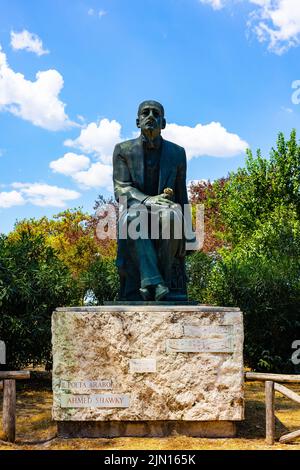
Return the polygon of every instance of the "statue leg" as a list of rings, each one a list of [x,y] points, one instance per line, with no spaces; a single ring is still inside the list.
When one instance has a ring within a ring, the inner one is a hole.
[[[145,288],[149,286],[154,286],[163,283],[163,279],[160,272],[158,265],[158,259],[155,247],[153,241],[149,238],[143,238],[131,239],[128,233],[128,247],[130,250],[130,258],[138,270],[140,274],[140,287]],[[128,214],[127,219],[127,224],[130,224],[131,221],[135,220],[136,216],[135,214]],[[130,276],[130,266],[128,266],[129,271],[128,273]]]
[[[171,210],[169,211],[162,211],[160,215],[160,237],[157,243],[157,247],[158,259],[161,272],[166,284],[170,287],[172,275],[172,268],[176,254],[180,251],[180,247],[184,240],[180,237],[182,233],[182,215],[176,211]]]
[[[141,284],[142,288],[159,284],[163,283],[163,279],[159,270],[158,265],[158,258],[152,240],[140,238],[136,240],[131,240],[131,244],[135,253],[134,256],[138,265],[140,274]]]

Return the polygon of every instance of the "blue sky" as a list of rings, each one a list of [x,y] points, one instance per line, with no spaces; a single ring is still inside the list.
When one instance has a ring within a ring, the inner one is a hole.
[[[287,134],[300,125],[300,93],[291,84],[300,79],[299,62],[300,4],[298,0],[33,0],[0,0],[0,184],[0,232],[7,232],[12,229],[16,219],[56,214],[65,208],[81,207],[90,212],[98,194],[108,195],[111,188],[111,155],[116,142],[132,137],[136,131],[135,122],[137,105],[144,99],[156,99],[164,103],[168,124],[164,137],[186,147],[188,158],[188,180],[215,179],[244,164],[245,148],[261,148],[266,156],[275,142],[277,133],[281,130]]]

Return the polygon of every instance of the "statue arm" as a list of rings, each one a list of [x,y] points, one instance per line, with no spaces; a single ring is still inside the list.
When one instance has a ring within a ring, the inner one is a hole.
[[[126,160],[125,156],[121,152],[119,143],[115,148],[113,156],[113,172],[114,192],[116,200],[119,201],[120,196],[127,197],[127,201],[129,205],[136,203],[141,203],[148,197],[143,193],[138,188],[134,187],[132,179]]]
[[[152,196],[147,195],[134,186],[132,179],[125,157],[121,151],[119,143],[115,148],[113,158],[113,171],[114,191],[116,200],[119,201],[119,198],[123,196],[127,198],[127,202],[129,206],[135,203],[144,203],[147,207],[151,207],[153,205],[160,205],[169,206],[173,204],[172,201],[169,201],[166,195],[162,195]]]

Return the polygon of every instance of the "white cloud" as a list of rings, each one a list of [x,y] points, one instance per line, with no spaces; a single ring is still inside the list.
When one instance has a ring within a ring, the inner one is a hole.
[[[257,5],[258,9],[252,13],[251,18],[249,23],[256,34],[260,42],[267,42],[269,50],[279,55],[281,55],[292,47],[298,46],[300,43],[300,0],[248,0],[253,4]]]
[[[67,201],[71,201],[79,198],[81,194],[76,191],[71,190],[50,185],[41,183],[13,183],[12,187],[20,192],[26,201],[31,203],[34,205],[44,207],[48,206],[59,207],[65,207],[67,202]]]
[[[49,166],[54,171],[72,177],[83,189],[96,188],[105,188],[111,191],[112,187],[112,164],[105,164],[100,162],[92,163],[89,158],[83,155],[79,155],[72,153],[67,153],[61,158],[55,161],[52,161]]]
[[[91,123],[86,127],[82,129],[79,137],[74,140],[66,140],[64,144],[66,146],[78,149],[84,153],[96,155],[103,163],[111,163],[113,151],[115,144],[121,141],[121,125],[115,120],[110,121],[107,119],[102,119],[98,124],[94,122]]]
[[[85,117],[79,114],[76,115],[78,116],[76,116],[79,121],[81,121],[81,123],[85,124],[86,122],[86,121]]]
[[[79,155],[72,153],[66,153],[63,157],[57,160],[50,162],[50,167],[54,172],[63,174],[67,176],[71,176],[75,174],[80,171],[88,169],[90,165],[90,159],[83,155]]]
[[[107,15],[107,11],[103,10],[99,10],[98,13],[95,9],[91,8],[88,11],[88,15],[91,16],[95,16],[97,15],[99,19],[100,19],[106,15]]]
[[[86,171],[80,171],[73,175],[74,180],[81,185],[86,188],[105,188],[112,191],[112,166],[104,164],[100,162],[95,162],[97,163],[92,164],[90,168]]]
[[[286,113],[291,114],[293,113],[293,109],[288,107],[282,106],[281,109],[283,111]]]
[[[194,157],[206,156],[223,157],[231,157],[240,154],[245,151],[248,146],[247,142],[243,140],[237,135],[229,132],[218,122],[212,122],[206,125],[198,124],[194,127],[182,126],[175,124],[167,124],[166,128],[163,132],[164,139],[165,138],[180,145],[186,149],[187,158],[190,159]]]
[[[213,9],[217,10],[230,5],[235,4],[237,5],[242,2],[257,6],[255,10],[251,12],[249,17],[248,26],[255,34],[260,42],[264,42],[268,44],[268,48],[270,51],[280,55],[286,52],[292,47],[298,46],[300,43],[300,0],[198,0],[202,3],[211,5]]]
[[[63,78],[60,73],[55,70],[40,71],[36,75],[36,81],[26,80],[23,74],[18,73],[11,69],[7,62],[6,56],[0,45],[0,111],[7,111],[25,120],[29,121],[35,125],[50,130],[55,131],[63,129],[68,127],[72,124],[65,112],[65,104],[59,100],[59,95],[64,83]]]
[[[26,202],[23,197],[19,192],[14,190],[15,191],[5,192],[0,192],[0,207],[3,208],[8,208],[19,205],[23,205]]]
[[[112,156],[115,145],[122,140],[121,133],[121,125],[115,120],[102,119],[99,123],[92,122],[82,129],[78,138],[74,140],[69,139],[64,142],[65,146],[71,147],[90,155],[98,161],[91,163],[88,157],[71,153],[66,154],[63,158],[51,163],[50,166],[53,170],[57,169],[57,165],[64,167],[66,163],[66,155],[68,155],[68,164],[71,168],[72,174],[68,173],[83,189],[94,188],[105,188],[112,191]],[[87,163],[89,160],[90,166],[88,165],[73,172],[74,165]],[[60,172],[67,174],[64,170]]]
[[[39,56],[50,53],[49,51],[44,49],[42,40],[35,34],[31,33],[26,30],[22,30],[24,31],[18,33],[11,30],[11,45],[14,50],[24,50],[35,53]]]
[[[107,12],[103,10],[101,10],[98,12],[98,16],[101,20],[102,17],[107,15]]]
[[[199,0],[200,2],[201,3],[211,5],[213,9],[217,10],[220,9],[224,7],[224,4],[223,0]]]

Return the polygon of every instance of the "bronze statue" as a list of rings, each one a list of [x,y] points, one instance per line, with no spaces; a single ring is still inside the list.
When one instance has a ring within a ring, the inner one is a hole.
[[[162,138],[161,131],[166,125],[163,106],[155,101],[144,101],[138,108],[137,127],[141,129],[141,135],[136,139],[126,141],[116,145],[113,157],[113,179],[116,199],[122,206],[119,222],[118,247],[117,263],[119,270],[121,282],[120,300],[187,300],[184,256],[186,255],[184,229],[186,219],[183,215],[184,209],[188,202],[186,183],[186,154],[183,148]],[[159,228],[156,234],[149,226],[154,214],[157,218]],[[129,229],[130,223],[134,224],[140,236],[133,236]],[[174,235],[178,226],[180,234]]]

